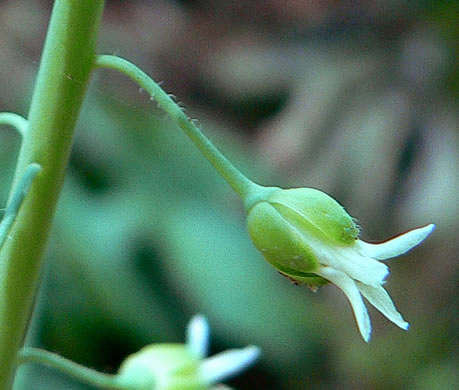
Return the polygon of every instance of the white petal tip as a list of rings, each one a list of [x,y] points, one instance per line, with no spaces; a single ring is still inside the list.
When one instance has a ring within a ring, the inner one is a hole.
[[[386,317],[391,321],[395,324],[395,325],[404,330],[407,331],[409,330],[410,325],[408,322],[404,321],[400,314],[398,312],[397,315],[393,317]]]
[[[363,321],[358,322],[358,324],[359,330],[363,339],[366,343],[370,342],[372,330],[371,323],[368,314],[369,313],[365,313]]]
[[[422,227],[416,228],[403,234],[396,238],[403,238],[405,242],[406,248],[405,252],[419,245],[436,229],[436,225],[432,223]]]
[[[201,365],[200,370],[200,375],[206,384],[211,385],[233,376],[239,373],[254,363],[259,357],[261,353],[260,349],[255,346],[249,346],[243,349],[228,350],[205,360]]]
[[[357,321],[357,324],[361,335],[364,341],[367,343],[370,341],[371,337],[371,325],[369,317],[367,312],[365,310],[365,313],[363,313],[363,317],[361,320],[358,316],[357,313],[355,313]]]
[[[197,314],[190,321],[187,330],[187,344],[190,351],[196,356],[200,358],[207,356],[209,342],[210,330],[209,325],[207,319],[203,315]]]
[[[416,229],[413,230],[416,230],[421,234],[424,236],[421,241],[425,239],[435,230],[437,226],[433,223],[432,223]]]
[[[422,243],[435,229],[436,225],[432,223],[409,231],[382,243],[376,244],[367,243],[361,241],[360,244],[366,254],[371,257],[378,260],[384,260],[402,255]]]
[[[359,326],[359,330],[361,335],[363,339],[366,343],[369,343],[371,338],[371,324],[368,324],[368,327],[365,327],[364,329]]]
[[[246,347],[241,351],[245,354],[245,357],[246,365],[250,365],[254,363],[257,359],[258,360],[261,354],[261,350],[258,346],[251,345]]]
[[[381,286],[374,287],[363,284],[357,281],[356,283],[360,291],[367,300],[389,320],[402,329],[408,330],[410,324],[404,320],[402,316],[397,310],[389,295],[385,289]]]

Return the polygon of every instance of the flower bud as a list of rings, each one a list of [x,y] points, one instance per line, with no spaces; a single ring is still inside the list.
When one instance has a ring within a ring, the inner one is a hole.
[[[288,190],[268,188],[252,195],[253,202],[249,203],[247,221],[248,231],[253,242],[267,260],[281,273],[296,283],[304,283],[314,286],[331,282],[343,291],[351,304],[361,334],[365,341],[369,340],[371,333],[371,325],[366,307],[362,299],[362,295],[386,317],[401,328],[407,330],[409,325],[396,309],[389,295],[383,286],[389,273],[388,267],[380,261],[401,255],[418,245],[429,236],[436,226],[431,224],[413,230],[380,244],[371,244],[358,239],[359,229],[352,217],[332,198],[324,193],[314,189],[306,188],[288,189]]]
[[[271,193],[266,200],[260,201],[249,210],[247,220],[248,231],[254,244],[262,253],[266,260],[281,272],[291,277],[306,277],[308,284],[323,284],[326,280],[313,274],[319,267],[319,261],[308,239],[310,237],[333,245],[346,246],[352,245],[358,237],[359,229],[352,218],[347,213],[335,200],[323,192],[309,188],[297,188],[285,190],[280,189]]]
[[[206,384],[200,379],[199,368],[199,359],[190,352],[186,345],[182,344],[157,344],[145,347],[138,352],[131,355],[121,364],[119,371],[119,381],[128,388],[132,388],[136,390],[150,390],[154,389],[161,390],[202,390],[207,388]]]

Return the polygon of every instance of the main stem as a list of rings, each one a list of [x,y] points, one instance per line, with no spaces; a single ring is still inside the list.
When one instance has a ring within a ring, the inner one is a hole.
[[[29,127],[21,147],[11,194],[13,194],[17,185],[27,166],[33,163],[38,163],[42,169],[33,184],[10,231],[10,238],[5,243],[0,253],[0,390],[6,390],[10,388],[14,372],[14,363],[17,352],[23,341],[37,288],[42,258],[70,150],[73,133],[95,58],[95,43],[104,5],[104,0],[56,0],[52,13],[29,113]]]

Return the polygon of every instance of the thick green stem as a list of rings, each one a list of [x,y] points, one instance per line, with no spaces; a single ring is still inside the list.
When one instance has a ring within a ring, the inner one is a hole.
[[[56,0],[53,10],[29,113],[29,126],[21,147],[11,194],[14,194],[27,166],[36,162],[43,168],[32,185],[12,227],[9,236],[0,252],[0,390],[9,389],[14,371],[14,362],[16,354],[22,343],[32,308],[41,266],[41,260],[47,239],[70,150],[72,137],[74,129],[93,66],[95,57],[95,43],[104,5],[104,0]]]
[[[43,350],[35,348],[23,348],[18,354],[16,361],[17,364],[34,363],[53,368],[74,378],[83,383],[106,389],[126,389],[126,387],[118,382],[118,377],[115,375],[101,373],[92,369],[85,367],[56,354]]]
[[[105,68],[116,70],[124,74],[135,81],[142,88],[157,102],[158,106],[166,112],[172,120],[176,122],[221,175],[244,200],[255,192],[260,191],[261,187],[250,180],[244,175],[226,158],[221,153],[193,122],[159,85],[149,77],[146,73],[130,62],[120,57],[108,55],[99,55],[96,60],[96,67]]]

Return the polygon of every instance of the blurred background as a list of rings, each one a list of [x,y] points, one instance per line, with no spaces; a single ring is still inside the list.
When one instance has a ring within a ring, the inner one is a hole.
[[[107,1],[99,42],[99,51],[129,58],[176,96],[191,117],[198,118],[205,133],[252,179],[262,184],[289,187],[311,186],[330,193],[361,223],[363,240],[383,240],[417,226],[435,222],[438,229],[421,247],[390,263],[392,272],[386,287],[411,327],[408,333],[399,329],[370,307],[374,337],[368,345],[361,340],[348,302],[335,286],[325,286],[315,293],[306,288],[292,285],[268,265],[248,240],[242,203],[176,126],[169,121],[134,83],[110,71],[97,71],[83,107],[47,253],[37,307],[28,338],[29,342],[105,372],[115,372],[124,357],[153,342],[183,342],[186,323],[195,312],[208,316],[212,331],[211,353],[255,343],[264,351],[260,363],[228,384],[240,389],[458,389],[458,307],[459,156],[458,103],[459,75],[457,65],[458,3],[453,1],[372,0],[368,1],[296,0],[162,1]],[[26,115],[53,1],[1,1],[0,6],[0,109]],[[39,366],[20,370],[17,389],[90,389]],[[0,207],[5,205],[19,144],[18,136],[9,128],[0,129]]]

